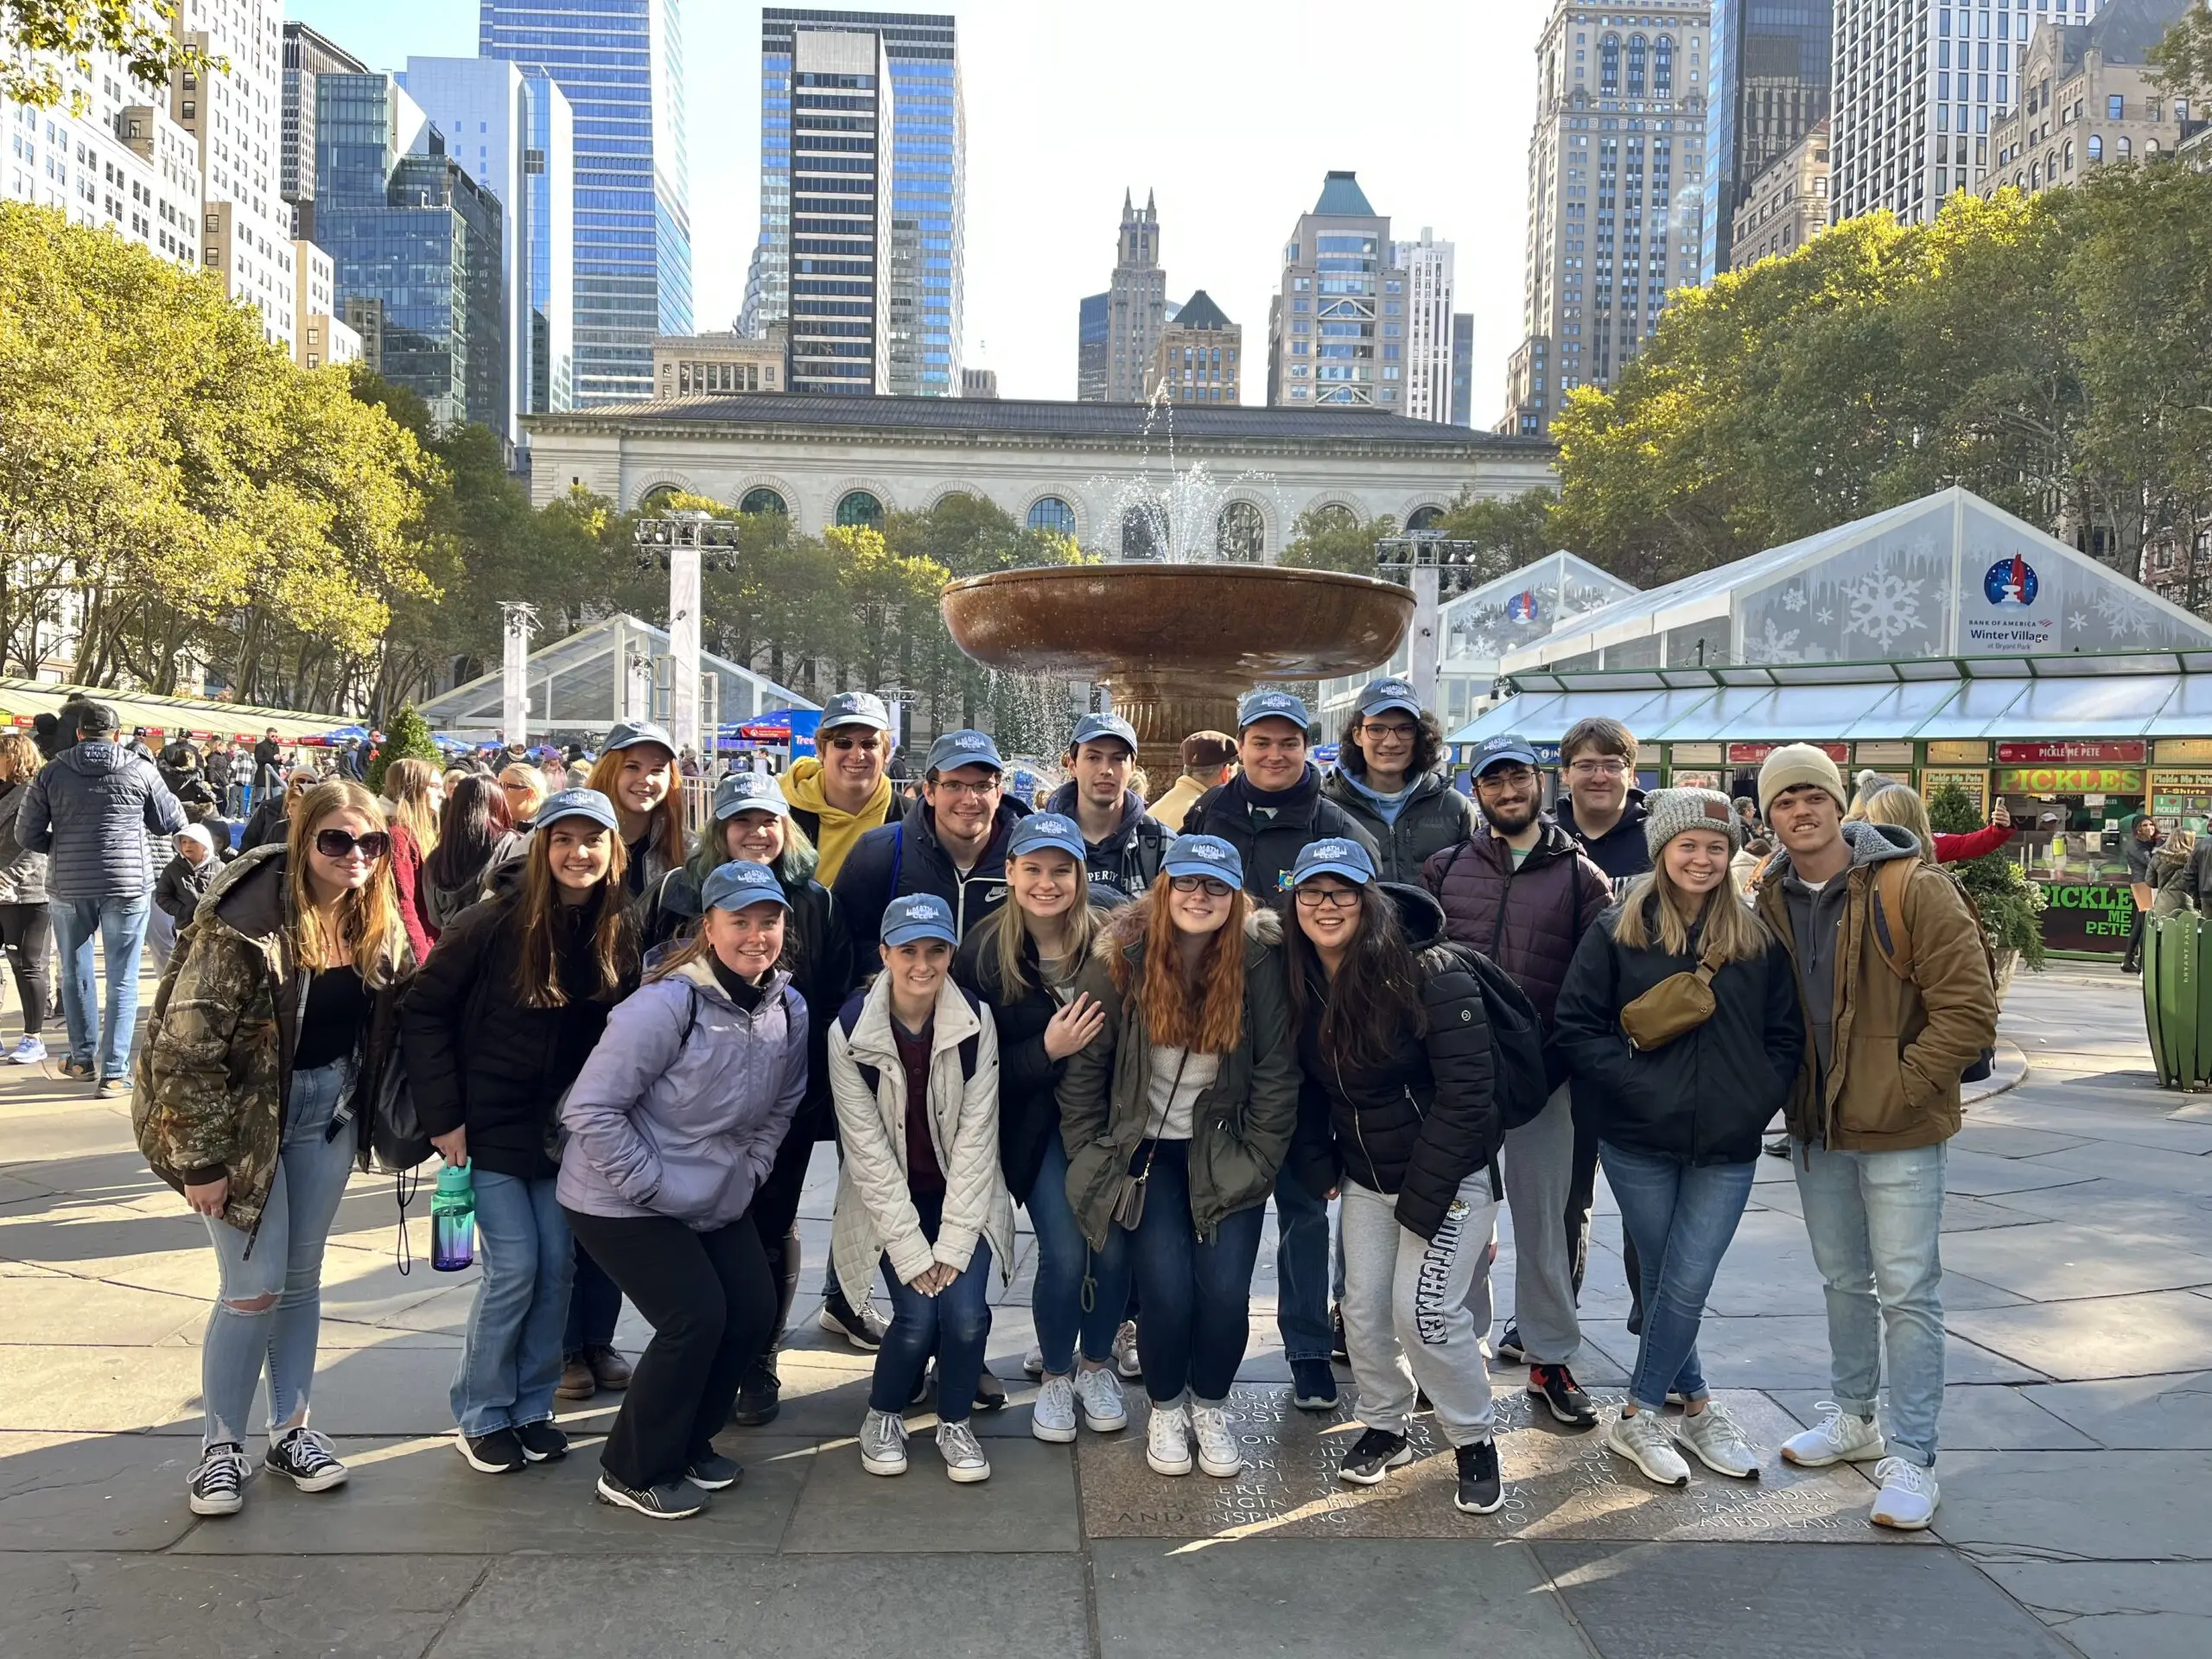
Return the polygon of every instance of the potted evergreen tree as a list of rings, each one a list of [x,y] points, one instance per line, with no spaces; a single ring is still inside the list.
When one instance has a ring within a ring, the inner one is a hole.
[[[394,715],[370,762],[365,782],[372,792],[381,793],[385,772],[391,761],[404,758],[416,758],[440,766],[442,759],[425,720],[412,705],[404,705]]]
[[[1995,956],[1999,1000],[2008,989],[2015,969],[2023,960],[2031,969],[2041,970],[2045,955],[2040,920],[2047,902],[2041,885],[2028,877],[2021,866],[2001,849],[1948,866],[1974,904]],[[1955,784],[1945,784],[1927,802],[1932,829],[1942,834],[1969,833],[1986,828],[1984,818],[1970,798]]]

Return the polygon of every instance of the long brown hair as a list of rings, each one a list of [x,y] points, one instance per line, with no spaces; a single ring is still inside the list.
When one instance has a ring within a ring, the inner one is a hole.
[[[522,890],[512,919],[521,942],[514,987],[524,1006],[540,1008],[565,1007],[570,1000],[562,981],[562,940],[558,922],[563,902],[552,874],[550,827],[540,824],[529,840]],[[591,907],[592,959],[598,982],[588,1000],[607,1003],[618,1000],[639,956],[639,941],[622,887],[628,855],[618,832],[609,832],[611,861],[587,903]]]
[[[374,862],[367,883],[342,895],[337,905],[335,934],[327,931],[315,909],[308,874],[311,844],[323,821],[340,811],[350,810],[378,825],[384,822],[378,798],[352,779],[333,779],[315,785],[298,803],[290,817],[287,840],[287,883],[294,957],[299,965],[314,971],[334,968],[349,959],[366,986],[379,988],[395,983],[403,973],[407,944],[397,903],[397,890],[389,850]]]
[[[1333,1064],[1362,1071],[1376,1071],[1389,1064],[1406,1041],[1425,1039],[1427,1029],[1419,968],[1393,901],[1372,883],[1357,887],[1360,922],[1342,964],[1325,985],[1318,1046]],[[1282,907],[1287,990],[1294,1026],[1302,1027],[1313,993],[1311,976],[1319,971],[1319,956],[1297,920],[1294,890],[1284,895]]]
[[[387,768],[383,781],[383,792],[390,806],[388,817],[394,824],[404,824],[412,834],[425,858],[435,850],[438,838],[437,816],[430,804],[430,791],[440,775],[428,761],[409,757],[393,760]]]
[[[1232,893],[1229,918],[1209,939],[1192,974],[1185,977],[1177,942],[1179,935],[1167,908],[1171,878],[1163,871],[1142,896],[1113,913],[1106,926],[1109,969],[1116,988],[1126,999],[1134,991],[1147,1037],[1154,1045],[1217,1054],[1230,1052],[1242,1038],[1244,990],[1244,942],[1252,902],[1240,889]],[[1128,945],[1141,944],[1141,967],[1129,961]]]
[[[658,820],[648,831],[647,841],[658,840],[665,866],[671,869],[683,864],[685,856],[680,806],[682,779],[671,755],[670,791],[649,816]],[[616,806],[618,818],[622,809],[617,786],[626,750],[609,750],[600,755],[592,768],[585,786],[605,795]]]

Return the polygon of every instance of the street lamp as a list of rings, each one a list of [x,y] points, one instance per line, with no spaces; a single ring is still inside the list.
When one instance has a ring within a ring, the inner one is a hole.
[[[1447,538],[1434,531],[1415,531],[1408,535],[1380,538],[1375,544],[1377,572],[1406,582],[1414,594],[1415,609],[1410,638],[1410,661],[1407,678],[1426,709],[1437,707],[1440,620],[1440,577],[1443,570],[1474,566],[1480,555],[1480,544],[1473,541]]]
[[[670,578],[668,626],[671,665],[668,726],[680,753],[685,749],[703,759],[708,751],[702,734],[700,675],[702,568],[735,569],[741,526],[736,519],[723,519],[701,510],[685,510],[669,516],[640,518],[632,536],[638,569],[666,569]]]

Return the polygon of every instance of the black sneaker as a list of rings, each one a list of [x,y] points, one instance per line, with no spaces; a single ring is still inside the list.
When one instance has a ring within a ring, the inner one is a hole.
[[[733,1411],[732,1421],[737,1427],[760,1427],[773,1421],[780,1411],[780,1384],[772,1356],[766,1356],[748,1370],[741,1383]]]
[[[243,1490],[251,1471],[243,1446],[232,1441],[208,1446],[188,1482],[189,1506],[192,1513],[200,1516],[227,1516],[238,1513],[243,1507]]]
[[[1494,1440],[1488,1439],[1456,1448],[1457,1478],[1454,1507],[1463,1513],[1491,1514],[1502,1506],[1503,1497],[1497,1452]]]
[[[1338,1391],[1329,1362],[1326,1358],[1297,1359],[1291,1363],[1294,1377],[1294,1404],[1300,1409],[1316,1412],[1333,1412],[1338,1402]]]
[[[127,1081],[121,1077],[108,1077],[100,1080],[96,1088],[96,1098],[111,1098],[118,1097],[129,1092],[130,1086]]]
[[[1372,1486],[1383,1481],[1389,1469],[1411,1463],[1413,1455],[1407,1436],[1370,1427],[1364,1432],[1339,1465],[1337,1478],[1349,1484]]]
[[[60,1075],[66,1079],[83,1081],[92,1081],[94,1077],[93,1063],[90,1061],[70,1058],[61,1061],[59,1069]]]
[[[531,1463],[557,1461],[566,1458],[569,1442],[565,1433],[548,1420],[516,1427],[512,1433],[525,1459]]]
[[[1555,1421],[1579,1428],[1593,1427],[1599,1420],[1592,1402],[1577,1382],[1566,1365],[1531,1365],[1527,1387],[1528,1395],[1544,1400]]]
[[[1004,1382],[986,1367],[980,1372],[972,1406],[973,1410],[996,1411],[1005,1408],[1008,1402]]]
[[[264,1469],[289,1478],[303,1492],[320,1492],[345,1484],[349,1472],[334,1453],[331,1441],[318,1432],[302,1425],[271,1443],[264,1457]]]
[[[1332,1307],[1332,1331],[1331,1357],[1335,1363],[1349,1365],[1350,1362],[1341,1305]]]
[[[689,1483],[706,1491],[719,1491],[737,1484],[743,1473],[743,1468],[736,1460],[711,1451],[691,1460],[688,1471]]]
[[[1517,1366],[1527,1363],[1527,1354],[1516,1323],[1509,1323],[1498,1341],[1495,1351],[1497,1358],[1505,1363]]]
[[[472,1468],[486,1474],[503,1474],[519,1471],[530,1461],[516,1430],[502,1428],[481,1436],[456,1435],[456,1448]]]
[[[660,1520],[686,1519],[708,1509],[711,1501],[705,1491],[690,1480],[672,1481],[647,1489],[632,1488],[602,1471],[595,1485],[596,1500],[612,1506],[627,1508],[647,1517]]]
[[[872,1353],[880,1349],[885,1330],[883,1323],[872,1306],[855,1312],[841,1290],[835,1290],[826,1298],[817,1319],[820,1327],[831,1334],[843,1337],[852,1347]]]
[[[1785,1135],[1765,1142],[1762,1147],[1766,1155],[1787,1160],[1791,1155],[1789,1137]]]

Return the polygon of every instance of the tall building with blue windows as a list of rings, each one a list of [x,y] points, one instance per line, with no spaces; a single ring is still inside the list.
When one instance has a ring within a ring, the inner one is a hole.
[[[480,0],[480,53],[542,73],[557,86],[573,111],[575,183],[572,218],[574,404],[582,408],[652,397],[652,347],[655,338],[693,332],[693,298],[680,0]]]
[[[760,227],[739,327],[756,338],[778,320],[791,322],[791,390],[881,390],[901,395],[958,396],[963,322],[965,130],[955,18],[946,16],[766,8],[762,13]],[[827,67],[859,50],[830,36],[874,35],[889,85],[868,88],[828,86],[819,77],[861,72]],[[868,324],[869,385],[853,371],[859,359],[817,356],[811,371],[798,359],[801,341],[856,343],[861,323]],[[857,186],[875,185],[874,204],[882,220],[880,240],[862,249]],[[865,92],[874,93],[874,111],[844,106]]]
[[[1707,80],[1705,181],[1700,233],[1700,282],[1704,284],[1731,267],[1732,219],[1748,196],[1751,181],[1829,115],[1834,0],[1711,0],[1711,49]]]

